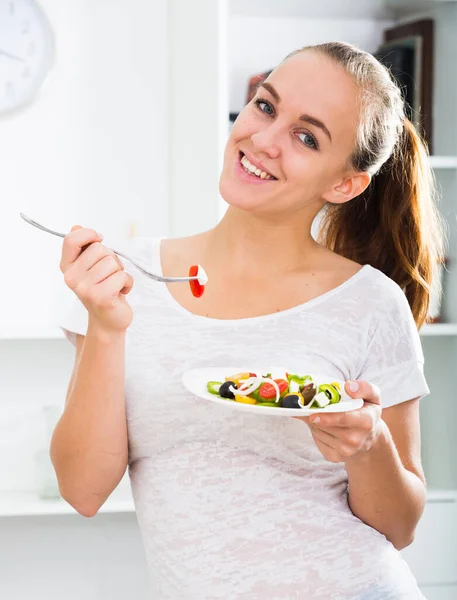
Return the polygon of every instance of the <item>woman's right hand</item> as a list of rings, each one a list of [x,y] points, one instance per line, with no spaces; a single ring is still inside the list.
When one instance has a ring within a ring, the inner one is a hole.
[[[64,239],[60,265],[66,285],[74,292],[88,310],[90,322],[101,330],[109,332],[122,332],[128,328],[133,318],[133,312],[125,297],[132,289],[134,281],[131,275],[125,272],[123,265],[113,251],[108,249],[100,243],[102,238],[95,230],[74,226]]]

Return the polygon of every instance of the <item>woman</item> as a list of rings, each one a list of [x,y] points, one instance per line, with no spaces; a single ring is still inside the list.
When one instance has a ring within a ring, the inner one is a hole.
[[[74,227],[64,241],[61,266],[65,280],[81,301],[61,325],[78,350],[64,412],[54,434],[51,452],[63,497],[83,515],[93,516],[119,482],[128,464],[136,507],[151,573],[152,599],[236,599],[391,600],[423,597],[398,551],[411,543],[427,494],[420,458],[419,399],[429,391],[423,374],[423,357],[417,329],[426,319],[432,273],[441,256],[438,220],[433,203],[426,152],[413,126],[405,119],[400,92],[385,69],[371,56],[343,43],[331,43],[295,51],[272,73],[234,123],[226,149],[219,190],[230,208],[216,228],[185,239],[137,239],[129,251],[148,268],[171,276],[186,273],[190,264],[202,263],[210,279],[204,296],[196,300],[185,286],[166,286],[137,275],[131,295],[133,280],[93,230]],[[188,367],[276,364],[295,372],[323,372],[345,381],[348,394],[365,399],[363,409],[348,413],[282,419],[239,412],[191,397],[179,382]],[[324,206],[320,244],[310,235],[314,218]]]

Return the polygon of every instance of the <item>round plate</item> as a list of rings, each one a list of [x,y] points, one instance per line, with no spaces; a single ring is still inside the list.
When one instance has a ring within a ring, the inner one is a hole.
[[[352,399],[345,394],[337,404],[329,404],[326,408],[302,409],[263,406],[260,404],[247,404],[228,399],[224,399],[212,394],[207,391],[207,383],[210,381],[219,381],[224,382],[227,375],[248,371],[247,369],[232,367],[223,368],[219,367],[205,367],[186,371],[183,375],[182,382],[186,389],[196,396],[201,398],[232,409],[245,412],[275,416],[304,416],[319,413],[336,413],[345,412],[358,409],[362,407],[364,402],[362,399]],[[317,381],[332,381],[332,378],[319,377]],[[255,373],[256,369],[251,368],[250,371]]]

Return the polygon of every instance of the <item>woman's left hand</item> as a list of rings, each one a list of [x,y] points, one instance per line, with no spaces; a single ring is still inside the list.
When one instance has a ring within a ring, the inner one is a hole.
[[[308,424],[317,447],[326,460],[334,463],[345,462],[357,456],[370,450],[383,429],[384,423],[381,418],[380,390],[375,386],[365,381],[355,381],[345,383],[345,390],[353,398],[364,398],[364,406],[358,410],[339,413],[319,413],[315,416],[293,417],[304,421]]]

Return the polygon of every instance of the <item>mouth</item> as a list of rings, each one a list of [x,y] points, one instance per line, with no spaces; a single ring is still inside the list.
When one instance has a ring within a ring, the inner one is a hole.
[[[244,153],[240,151],[239,154],[239,162],[241,167],[245,172],[248,175],[256,179],[264,181],[277,181],[277,178],[270,173],[270,172],[263,169],[259,166],[250,161]]]

